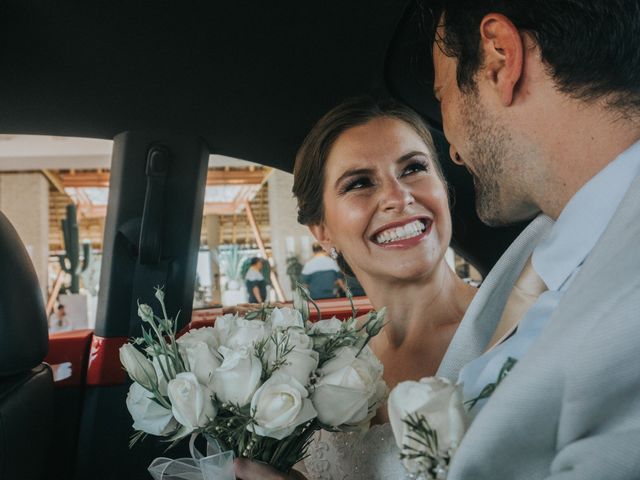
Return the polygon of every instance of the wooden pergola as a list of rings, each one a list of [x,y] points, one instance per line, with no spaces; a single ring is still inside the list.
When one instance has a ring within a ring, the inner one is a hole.
[[[259,220],[269,220],[263,211],[258,220],[251,203],[258,196],[273,170],[267,167],[251,166],[247,168],[238,168],[226,167],[209,169],[205,194],[204,215],[233,216],[233,237],[235,237],[235,219],[240,215],[245,216],[255,243],[265,258],[269,258],[261,229],[265,228]],[[69,198],[77,205],[81,224],[88,230],[92,229],[101,236],[107,207],[110,172],[102,169],[90,170],[79,170],[71,169],[61,171],[41,170],[55,191],[57,200],[52,202],[52,225],[60,225],[60,215]],[[272,272],[271,280],[279,300],[284,302],[284,294],[276,275]]]

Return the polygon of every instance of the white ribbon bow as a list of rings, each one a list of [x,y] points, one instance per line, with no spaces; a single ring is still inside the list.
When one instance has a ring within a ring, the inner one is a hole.
[[[171,459],[164,457],[156,458],[147,469],[155,480],[236,480],[233,465],[234,454],[232,450],[221,452],[218,443],[214,440],[207,437],[207,456],[203,455],[194,445],[198,434],[193,434],[190,439],[189,447],[192,458]]]

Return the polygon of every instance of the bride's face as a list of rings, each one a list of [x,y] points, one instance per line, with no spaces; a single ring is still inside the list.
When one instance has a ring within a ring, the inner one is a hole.
[[[327,248],[334,246],[341,252],[356,275],[362,280],[367,278],[407,280],[430,275],[434,268],[442,262],[451,237],[451,225],[446,188],[434,166],[431,152],[412,127],[400,120],[382,117],[365,124],[348,129],[338,137],[329,153],[325,167],[325,181],[323,194],[324,214],[323,224],[310,227],[318,239]]]

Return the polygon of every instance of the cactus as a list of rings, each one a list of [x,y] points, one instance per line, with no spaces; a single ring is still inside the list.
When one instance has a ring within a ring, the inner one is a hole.
[[[77,212],[75,204],[69,204],[66,208],[66,218],[62,220],[62,228],[65,250],[65,255],[59,255],[59,262],[62,270],[69,274],[71,278],[71,283],[68,289],[71,293],[79,293],[80,279],[80,274],[88,268],[91,260],[91,243],[85,240],[82,244],[83,255],[81,260],[80,254],[79,231],[77,220]]]

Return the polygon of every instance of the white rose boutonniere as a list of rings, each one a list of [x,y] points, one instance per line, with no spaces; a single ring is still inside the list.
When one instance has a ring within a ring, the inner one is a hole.
[[[280,440],[290,435],[300,425],[312,420],[317,415],[312,403],[308,397],[308,392],[304,386],[291,376],[276,372],[255,392],[251,404],[251,410],[255,423],[248,425],[247,429],[259,435],[274,438]]]
[[[455,385],[445,378],[430,377],[415,381],[400,382],[391,392],[388,403],[389,418],[397,445],[401,452],[401,457],[406,469],[414,475],[422,474],[427,479],[435,479],[446,478],[450,461],[466,430],[466,413],[464,408],[461,385]]]

